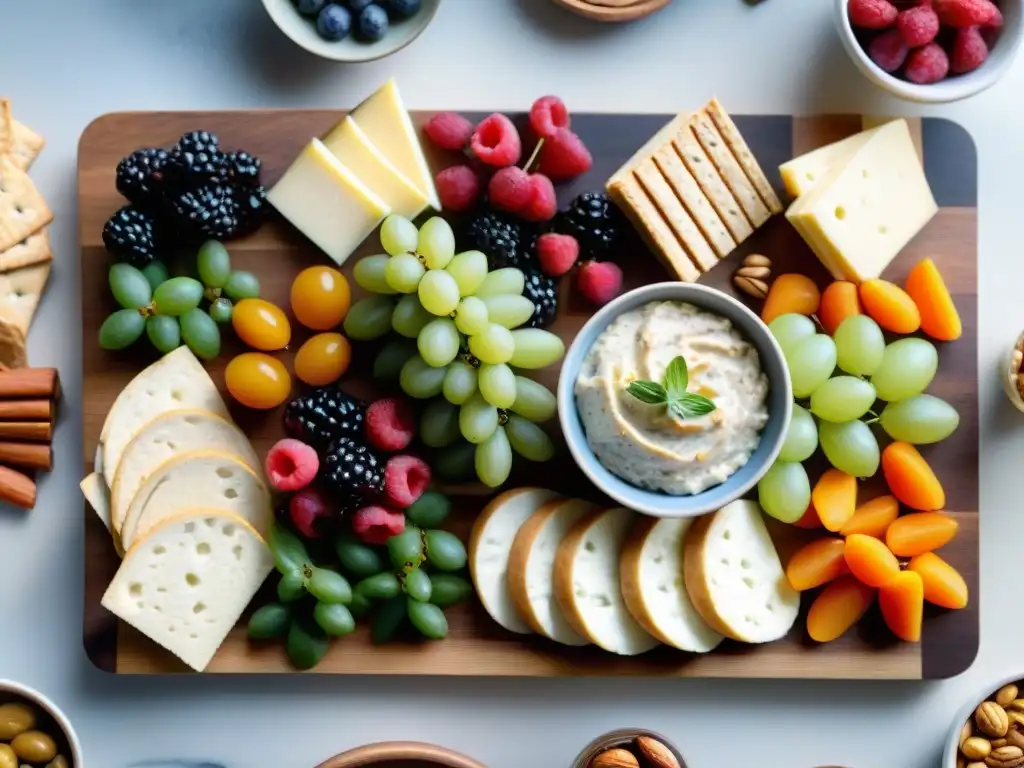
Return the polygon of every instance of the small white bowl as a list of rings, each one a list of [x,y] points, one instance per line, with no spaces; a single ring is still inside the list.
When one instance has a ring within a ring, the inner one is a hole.
[[[880,87],[904,99],[924,103],[947,103],[970,97],[994,85],[1008,70],[1016,55],[1022,39],[1022,7],[1024,0],[999,0],[998,4],[1003,15],[1004,24],[987,60],[974,72],[961,75],[952,75],[937,83],[921,85],[904,80],[881,69],[872,61],[858,40],[849,19],[847,8],[849,0],[834,0],[835,19],[842,44],[857,67],[866,77]]]
[[[24,702],[34,705],[53,721],[62,733],[63,738],[58,740],[58,747],[62,748],[61,740],[66,743],[68,754],[64,755],[68,759],[70,768],[83,768],[82,749],[76,733],[64,713],[51,701],[41,693],[21,684],[8,680],[0,679],[0,704],[19,702]]]
[[[1024,680],[1024,672],[1019,672],[991,683],[971,698],[967,700],[957,712],[950,729],[942,755],[940,768],[957,768],[957,757],[959,753],[960,737],[964,724],[971,719],[974,711],[980,703],[990,698],[1001,688],[1006,685]]]

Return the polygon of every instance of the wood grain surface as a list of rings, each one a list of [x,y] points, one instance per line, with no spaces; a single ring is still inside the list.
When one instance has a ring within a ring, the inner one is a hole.
[[[910,267],[926,255],[936,260],[952,290],[964,322],[964,338],[940,347],[940,371],[930,391],[954,404],[962,418],[955,436],[923,451],[946,487],[949,511],[960,521],[960,535],[941,552],[966,578],[972,597],[969,608],[958,612],[927,610],[922,644],[898,643],[884,628],[876,609],[841,640],[821,646],[806,639],[801,618],[785,640],[760,647],[727,642],[714,653],[696,657],[663,647],[637,658],[620,658],[593,648],[562,648],[542,639],[516,636],[499,628],[475,602],[449,610],[450,636],[444,642],[371,645],[364,629],[336,644],[316,673],[558,676],[563,675],[647,675],[792,678],[941,678],[959,673],[972,663],[978,647],[978,490],[976,162],[972,140],[958,125],[928,118],[919,124],[926,172],[942,210],[886,271],[885,277],[901,283]],[[119,158],[141,146],[169,146],[185,130],[204,129],[218,133],[226,149],[243,148],[262,157],[267,185],[275,181],[309,139],[326,131],[344,115],[338,111],[271,112],[125,113],[103,116],[86,129],[79,147],[79,226],[82,285],[84,470],[89,471],[104,417],[119,390],[156,354],[142,346],[126,354],[100,351],[95,338],[103,317],[116,308],[105,283],[109,258],[99,237],[104,221],[124,203],[114,189],[114,170]],[[124,673],[185,672],[184,665],[131,628],[121,625],[98,603],[119,562],[104,527],[86,506],[85,643],[90,660],[102,669]],[[274,220],[251,237],[229,244],[234,266],[254,271],[263,283],[263,296],[287,308],[291,281],[301,268],[327,260],[286,222]],[[669,118],[664,115],[573,115],[573,125],[595,154],[593,170],[558,189],[562,205],[581,192],[602,188],[606,178]],[[770,177],[777,180],[776,166],[797,154],[858,131],[861,117],[740,116],[736,121]],[[730,276],[745,255],[756,251],[772,258],[774,274],[800,270],[825,286],[828,275],[783,216],[776,216],[701,281],[731,293]],[[231,634],[209,667],[210,672],[290,672],[280,643],[250,645],[241,626]],[[508,485],[546,485],[564,494],[604,501],[562,450],[546,465],[517,466]],[[657,260],[634,238],[616,255],[630,288],[669,277]],[[233,414],[262,454],[281,435],[280,412],[254,413],[233,406]],[[558,318],[551,329],[570,342],[591,311],[572,291],[570,280],[562,280]],[[455,488],[457,512],[450,527],[464,535],[489,494],[482,486]],[[374,394],[366,375],[376,345],[358,343],[344,388],[360,397]],[[776,526],[773,532],[784,557],[807,536],[793,527]],[[221,358],[208,367],[220,387],[226,362],[243,347],[228,332]],[[380,250],[373,237],[346,264],[348,274],[359,257]],[[308,333],[296,327],[291,349],[279,354],[287,363]],[[864,486],[862,501],[883,492],[878,478]],[[554,389],[558,366],[537,373],[542,382]],[[429,158],[437,168],[458,158],[442,153]],[[814,481],[824,466],[808,466]]]

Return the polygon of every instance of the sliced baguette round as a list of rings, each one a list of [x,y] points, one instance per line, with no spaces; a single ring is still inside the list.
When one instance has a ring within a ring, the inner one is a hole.
[[[554,569],[558,548],[571,528],[583,517],[596,511],[595,505],[585,501],[570,499],[557,499],[544,505],[530,516],[516,536],[510,553],[508,571],[508,583],[512,598],[519,613],[535,632],[564,645],[575,646],[587,645],[590,641],[575,631],[566,619],[554,595]]]
[[[664,644],[689,652],[704,653],[716,647],[724,638],[704,621],[691,602],[684,583],[683,552],[685,535],[693,519],[661,519],[641,517],[634,523],[622,552],[620,567],[621,590],[628,610],[645,630]]]
[[[686,533],[684,547],[684,571],[686,588],[696,609],[708,624],[723,635],[747,643],[771,642],[785,636],[798,616],[800,595],[789,585],[777,552],[764,523],[762,510],[756,502],[741,500],[732,503],[718,511],[695,520]]]
[[[469,568],[476,592],[485,609],[501,627],[518,634],[531,634],[532,630],[517,611],[509,590],[507,575],[510,551],[519,529],[533,513],[558,496],[554,492],[539,488],[527,487],[505,492],[488,504],[475,521],[469,541]]]
[[[624,507],[589,513],[572,527],[558,548],[555,563],[555,592],[559,607],[575,631],[603,649],[616,654],[629,656],[641,654],[657,646],[658,642],[631,615],[621,594],[619,568],[622,546],[637,515]]]

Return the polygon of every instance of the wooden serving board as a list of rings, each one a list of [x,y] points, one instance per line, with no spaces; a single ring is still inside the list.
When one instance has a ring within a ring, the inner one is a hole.
[[[927,611],[922,644],[896,643],[875,611],[838,642],[819,646],[805,638],[803,616],[784,640],[759,647],[728,642],[712,653],[697,657],[663,647],[637,658],[620,658],[593,648],[564,648],[543,639],[512,635],[495,624],[475,601],[449,611],[451,634],[444,642],[371,645],[364,630],[337,643],[316,671],[325,673],[544,676],[577,675],[651,675],[722,677],[921,679],[953,676],[970,666],[978,648],[978,487],[976,158],[971,138],[955,124],[930,118],[917,124],[926,172],[941,211],[884,275],[900,283],[911,266],[926,255],[935,259],[951,287],[966,328],[963,339],[940,347],[940,372],[930,391],[954,404],[962,418],[954,437],[924,451],[946,488],[950,512],[960,521],[960,534],[942,553],[966,578],[972,597],[969,608],[959,612]],[[107,353],[96,342],[99,324],[114,307],[105,279],[109,260],[100,238],[103,222],[123,203],[113,184],[119,158],[142,146],[169,146],[186,130],[205,129],[219,133],[224,147],[245,149],[263,158],[267,186],[275,181],[311,136],[321,135],[344,115],[338,111],[126,113],[104,116],[89,126],[80,142],[78,174],[83,346],[84,471],[88,473],[106,413],[119,390],[156,355],[142,345],[131,353]],[[143,636],[118,622],[100,606],[100,598],[119,562],[106,531],[87,505],[83,505],[87,532],[84,641],[90,659],[101,669],[121,673],[184,672],[184,666]],[[301,268],[328,260],[287,224],[275,220],[247,239],[229,244],[234,266],[258,274],[264,297],[287,308],[291,281]],[[796,155],[859,131],[861,117],[747,116],[736,120],[765,170],[777,180],[776,166]],[[573,125],[595,154],[593,171],[558,190],[563,205],[578,193],[602,188],[607,177],[668,119],[669,115],[574,115]],[[756,251],[772,258],[774,274],[801,270],[826,285],[827,274],[785,218],[778,215],[702,281],[731,293],[730,276],[745,255]],[[241,626],[227,640],[208,669],[213,672],[283,673],[291,671],[280,642],[251,647]],[[564,450],[549,464],[517,467],[508,485],[546,485],[562,493],[600,500]],[[616,256],[625,271],[627,288],[669,278],[660,263],[636,240]],[[253,413],[237,407],[234,414],[261,453],[281,436],[280,413]],[[572,292],[570,279],[561,281],[559,317],[551,329],[570,341],[591,312]],[[459,489],[452,529],[465,535],[489,492],[472,486]],[[376,345],[356,345],[353,367],[344,380],[344,387],[358,396],[373,396],[365,375]],[[242,348],[228,331],[222,355],[209,369],[220,385],[227,361]],[[776,539],[784,556],[803,540],[796,528],[779,528]],[[379,251],[374,237],[345,265],[347,273],[360,256]],[[540,371],[539,379],[554,389],[559,369]],[[864,489],[861,500],[882,493],[878,481]],[[439,155],[430,159],[440,168],[457,160]],[[292,350],[306,338],[306,332],[296,327]],[[812,481],[823,468],[812,467]],[[280,353],[290,364],[291,351]]]

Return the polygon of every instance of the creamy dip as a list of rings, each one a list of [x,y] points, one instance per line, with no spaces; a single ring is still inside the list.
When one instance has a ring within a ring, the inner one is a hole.
[[[747,462],[759,443],[760,433],[768,419],[767,407],[768,379],[762,371],[756,349],[723,317],[682,302],[653,302],[619,316],[603,331],[585,358],[575,385],[577,406],[590,448],[605,468],[633,485],[674,495],[692,495],[723,482]],[[682,420],[670,414],[664,404],[648,405],[628,393],[626,387],[634,380],[663,382],[667,366],[678,355],[685,359],[689,372],[688,392],[710,397],[718,408],[707,415]]]

